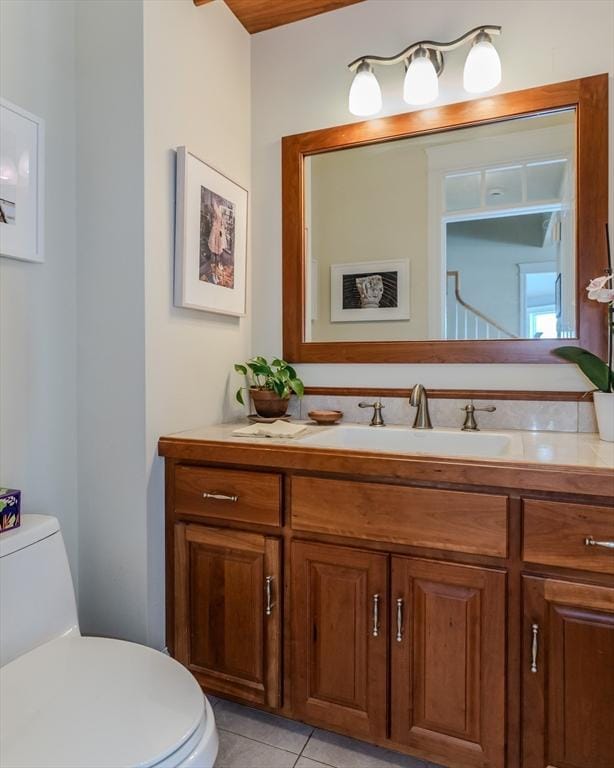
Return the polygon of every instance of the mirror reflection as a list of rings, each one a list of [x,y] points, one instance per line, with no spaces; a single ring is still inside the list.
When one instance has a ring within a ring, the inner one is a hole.
[[[460,340],[566,338],[575,337],[575,114],[573,109],[313,155],[305,159],[305,199],[306,341]]]

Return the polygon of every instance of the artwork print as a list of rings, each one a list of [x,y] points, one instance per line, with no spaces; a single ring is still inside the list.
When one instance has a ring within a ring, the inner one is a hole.
[[[378,273],[352,273],[343,275],[343,309],[353,309],[385,307],[394,308],[398,306],[398,271],[383,271]]]
[[[330,320],[334,322],[392,321],[410,319],[409,306],[410,300],[409,259],[335,264],[331,265],[331,311]]]
[[[235,204],[203,186],[201,190],[200,221],[200,243],[199,280],[228,288],[234,288],[235,257],[234,253],[235,243]]]
[[[177,187],[175,247],[174,304],[179,307],[242,317],[246,310],[247,215],[248,205],[248,191],[183,147],[178,147],[177,152]]]

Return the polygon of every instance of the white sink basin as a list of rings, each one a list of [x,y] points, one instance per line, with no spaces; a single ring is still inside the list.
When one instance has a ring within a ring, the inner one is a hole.
[[[359,425],[342,425],[320,429],[300,439],[300,443],[330,448],[363,451],[377,451],[412,454],[425,454],[447,456],[465,456],[489,458],[500,457],[522,457],[522,442],[520,436],[511,434],[488,432],[465,432],[449,429],[415,430],[409,427],[397,426],[375,427]]]

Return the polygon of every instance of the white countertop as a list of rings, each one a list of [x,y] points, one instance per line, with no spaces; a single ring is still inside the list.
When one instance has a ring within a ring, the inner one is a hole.
[[[498,457],[466,456],[463,460],[475,460],[491,462],[533,464],[537,465],[583,467],[595,469],[614,469],[614,443],[601,441],[596,433],[549,432],[492,430],[492,433],[509,435],[519,447],[513,454]],[[231,444],[243,444],[277,446],[286,446],[306,450],[316,450],[323,447],[314,438],[305,443],[302,438],[308,435],[322,434],[337,427],[320,427],[308,422],[292,421],[307,425],[307,431],[295,438],[236,437],[231,434],[234,430],[247,424],[247,419],[239,422],[202,427],[164,436],[171,439],[193,441],[220,442]],[[408,453],[403,455],[410,456],[427,454]],[[457,432],[460,430],[438,430],[443,431]],[[390,453],[386,451],[377,451],[383,454]],[[486,434],[490,430],[481,430]],[[399,455],[399,451],[394,451],[395,455]],[[440,455],[445,458],[445,452]],[[344,421],[343,425],[350,424]]]

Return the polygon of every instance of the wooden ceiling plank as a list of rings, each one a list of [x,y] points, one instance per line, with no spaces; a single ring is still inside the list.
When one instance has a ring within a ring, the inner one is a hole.
[[[307,18],[358,3],[365,0],[225,0],[228,6],[250,34],[295,22]],[[207,4],[213,0],[194,0],[194,4],[198,6]]]

